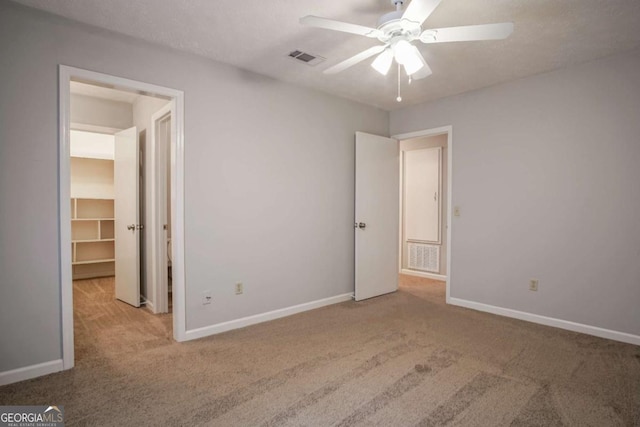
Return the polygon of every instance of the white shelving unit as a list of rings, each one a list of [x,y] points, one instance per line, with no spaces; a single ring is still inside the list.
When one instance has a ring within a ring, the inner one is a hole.
[[[115,275],[115,254],[113,168],[113,135],[71,130],[71,218],[72,262],[73,280],[111,276]]]
[[[72,234],[72,257],[73,279],[81,279],[115,275],[115,249],[114,226],[114,199],[101,199],[73,198],[71,204],[72,222],[71,226]]]

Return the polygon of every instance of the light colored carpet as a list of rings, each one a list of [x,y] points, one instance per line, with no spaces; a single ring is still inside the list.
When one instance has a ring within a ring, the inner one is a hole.
[[[113,300],[113,284],[108,278],[74,283],[77,367],[68,371],[0,388],[1,404],[64,404],[67,425],[106,425],[323,426],[429,426],[452,425],[477,426],[616,426],[640,426],[640,347],[444,305],[444,283],[403,276],[400,292],[358,303],[349,302],[179,345],[171,340],[171,315],[155,316]]]

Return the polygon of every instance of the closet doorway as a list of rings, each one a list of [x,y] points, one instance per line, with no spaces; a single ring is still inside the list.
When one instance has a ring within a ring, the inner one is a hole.
[[[448,126],[440,128],[393,136],[399,140],[400,160],[400,203],[398,272],[408,281],[407,276],[446,282],[446,300],[449,300],[449,275],[451,260],[451,202],[452,128]]]
[[[89,311],[88,307],[98,312],[88,314],[121,323],[126,319],[142,321],[153,318],[151,314],[173,312],[173,319],[165,318],[175,340],[183,340],[185,329],[184,315],[183,196],[182,92],[74,68],[60,66],[60,223],[63,344],[63,361],[65,370],[74,366],[74,291],[79,325],[78,336],[89,335],[81,315]],[[120,310],[125,314],[120,318],[109,315]],[[79,355],[87,353],[87,346],[81,346]]]

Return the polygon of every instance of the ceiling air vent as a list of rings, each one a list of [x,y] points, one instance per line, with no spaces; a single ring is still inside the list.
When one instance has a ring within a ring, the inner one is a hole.
[[[326,59],[320,56],[307,53],[299,50],[296,50],[289,53],[288,56],[289,57],[296,60],[306,64],[310,66],[314,66],[324,61]]]

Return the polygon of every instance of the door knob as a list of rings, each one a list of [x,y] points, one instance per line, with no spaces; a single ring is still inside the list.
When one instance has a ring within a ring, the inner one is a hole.
[[[359,223],[358,224],[358,228],[363,229],[367,228],[366,227],[366,223],[361,222]]]
[[[136,228],[135,224],[130,224],[132,225],[127,225],[127,230],[129,230],[134,231]]]

